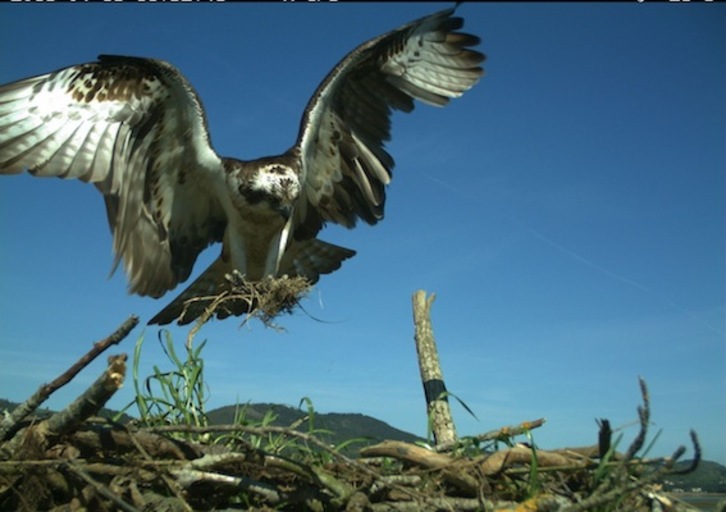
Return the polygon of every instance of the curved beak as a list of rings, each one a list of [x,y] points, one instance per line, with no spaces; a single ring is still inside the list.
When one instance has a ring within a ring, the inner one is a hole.
[[[291,216],[293,211],[293,206],[291,205],[287,205],[283,204],[279,206],[278,206],[277,210],[280,214],[286,221],[290,219]]]

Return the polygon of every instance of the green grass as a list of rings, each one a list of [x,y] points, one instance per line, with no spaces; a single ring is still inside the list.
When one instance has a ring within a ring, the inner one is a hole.
[[[170,333],[162,329],[157,338],[168,362],[164,368],[154,364],[152,374],[143,378],[140,371],[144,339],[143,333],[136,341],[131,369],[135,398],[117,414],[117,418],[135,407],[139,415],[138,423],[144,427],[177,426],[193,427],[190,430],[171,433],[178,438],[213,444],[223,444],[232,448],[242,445],[248,449],[263,451],[268,454],[293,456],[323,464],[333,461],[334,453],[339,453],[356,444],[366,442],[366,438],[350,439],[332,446],[330,451],[323,450],[303,437],[295,437],[271,428],[277,419],[277,415],[271,410],[266,411],[262,419],[252,421],[247,418],[247,405],[236,404],[233,425],[256,427],[259,432],[252,430],[229,431],[211,434],[206,409],[210,393],[205,381],[203,352],[206,340],[195,346],[188,343],[183,346],[184,353],[178,353]],[[305,416],[288,427],[293,430],[324,438],[333,432],[316,427],[316,413],[312,400],[308,397],[303,397],[298,405],[306,411]]]
[[[175,349],[172,337],[168,331],[162,329],[157,337],[171,367],[165,370],[154,364],[152,375],[142,378],[139,372],[142,350],[144,343],[144,334],[140,335],[135,344],[132,366],[132,375],[135,397],[120,413],[126,412],[135,405],[138,411],[140,424],[149,427],[167,425],[184,425],[198,427],[206,427],[208,422],[205,410],[205,405],[208,398],[208,388],[204,380],[204,361],[202,354],[206,341],[201,342],[197,347],[185,347],[185,357],[180,357]]]
[[[248,405],[236,405],[232,429],[215,431],[209,423],[205,407],[210,395],[205,379],[203,352],[206,340],[197,345],[187,344],[178,353],[169,331],[161,330],[158,341],[166,357],[166,365],[155,365],[151,375],[143,377],[139,371],[144,343],[143,335],[136,341],[132,366],[132,375],[135,397],[122,412],[137,407],[140,425],[146,427],[185,427],[168,433],[180,439],[207,444],[221,444],[232,450],[273,456],[278,469],[302,478],[313,479],[344,502],[353,490],[344,479],[333,477],[329,469],[342,461],[352,467],[357,464],[340,455],[341,451],[368,439],[354,438],[331,446],[322,441],[332,432],[318,427],[313,400],[304,396],[297,407],[306,413],[287,428],[273,425],[279,416],[269,409],[261,419],[249,420],[247,413]],[[606,454],[586,465],[560,468],[544,467],[530,427],[516,434],[510,434],[484,441],[476,437],[462,437],[449,453],[459,461],[483,460],[502,446],[506,449],[516,445],[515,436],[523,434],[531,450],[530,462],[507,468],[488,483],[491,487],[488,492],[500,499],[518,501],[551,499],[555,496],[569,493],[583,503],[591,502],[583,510],[606,512],[621,510],[638,490],[634,486],[643,476],[654,473],[643,461],[660,434],[646,444],[645,440],[649,418],[647,390],[642,382],[644,406],[638,408],[640,431],[623,456],[616,451],[623,440],[622,431],[608,444]],[[378,470],[383,475],[405,472],[405,464],[384,460]],[[435,472],[423,478],[426,489],[443,488]],[[447,392],[438,399],[454,398],[473,416],[468,406],[457,396]],[[430,441],[434,419],[432,411],[428,418]],[[238,499],[243,503],[247,498],[242,490]]]

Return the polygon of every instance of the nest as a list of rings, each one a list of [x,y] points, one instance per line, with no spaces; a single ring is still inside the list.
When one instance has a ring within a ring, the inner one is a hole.
[[[283,276],[278,278],[266,277],[259,281],[249,281],[238,272],[234,272],[225,276],[225,282],[215,295],[193,298],[186,301],[179,319],[181,325],[188,323],[193,319],[197,319],[197,325],[202,325],[212,318],[224,319],[233,316],[247,315],[248,319],[253,317],[258,318],[266,325],[272,324],[273,319],[280,315],[292,313],[299,304],[300,300],[309,292],[311,285],[307,278],[298,276],[292,277]]]
[[[5,442],[0,467],[0,508],[7,510],[189,511],[196,510],[383,511],[437,511],[441,510],[506,512],[611,510],[684,512],[692,509],[660,491],[653,479],[668,472],[673,459],[653,461],[627,460],[620,454],[604,465],[593,448],[545,451],[518,444],[489,453],[466,453],[467,439],[446,452],[403,442],[386,441],[364,448],[359,458],[348,458],[313,435],[285,427],[230,425],[203,427],[174,426],[142,428],[118,425],[100,418],[88,418],[68,433],[51,433],[44,423],[23,427],[21,443]],[[275,436],[282,440],[275,450],[260,449],[254,441]],[[510,433],[530,425],[502,429],[489,434],[508,445]],[[180,433],[193,439],[180,439]],[[538,469],[533,473],[534,459]]]
[[[535,445],[515,442],[516,436],[527,435],[544,424],[544,420],[536,420],[433,446],[382,440],[359,449],[357,458],[347,455],[353,445],[333,447],[313,430],[300,431],[301,424],[284,427],[240,421],[232,425],[165,425],[141,421],[122,424],[96,417],[99,410],[122,384],[126,374],[126,355],[110,356],[107,368],[89,388],[63,410],[44,419],[31,417],[40,404],[104,351],[122,340],[139,321],[132,316],[114,334],[96,344],[79,361],[0,421],[0,510],[106,511],[277,510],[302,511],[437,511],[441,510],[503,512],[566,512],[586,511],[683,512],[695,510],[661,491],[656,481],[673,472],[673,465],[686,450],[681,447],[668,458],[648,460],[636,456],[645,443],[650,414],[648,390],[641,380],[643,404],[638,408],[640,431],[625,452],[616,452],[608,420],[601,420],[596,444],[588,447],[540,450]],[[272,298],[252,297],[264,315],[290,310],[296,302],[287,300],[300,289],[284,281],[268,289]],[[689,471],[694,469],[701,457],[697,437],[692,433],[695,455]],[[231,297],[225,300],[249,300]]]
[[[266,326],[277,328],[273,320],[281,315],[290,314],[300,306],[300,302],[309,292],[313,284],[306,278],[299,276],[266,277],[259,281],[249,281],[237,271],[226,275],[224,281],[220,283],[214,295],[189,298],[177,304],[173,303],[155,318],[164,317],[163,324],[176,318],[179,325],[185,325],[195,321],[195,325],[191,329],[187,338],[187,348],[191,347],[194,337],[204,325],[213,318],[224,319],[234,316],[244,316],[244,323],[256,318]]]

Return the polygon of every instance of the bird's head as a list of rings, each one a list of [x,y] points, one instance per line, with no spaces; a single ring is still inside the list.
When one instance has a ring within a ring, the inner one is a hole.
[[[299,175],[293,167],[282,162],[268,161],[260,161],[246,162],[229,173],[226,180],[236,189],[247,206],[258,210],[262,208],[279,213],[286,219],[290,217],[294,206],[300,196],[301,188]]]

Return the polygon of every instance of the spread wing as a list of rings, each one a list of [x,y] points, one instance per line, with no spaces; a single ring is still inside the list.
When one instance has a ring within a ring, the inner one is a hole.
[[[175,68],[162,61],[140,58],[101,56],[97,62],[74,66],[0,87],[0,174],[19,173],[27,169],[32,175],[79,179],[94,184],[105,197],[116,257],[114,268],[123,260],[131,292],[157,297],[187,278],[199,252],[209,244],[222,239],[226,219],[214,191],[215,182],[224,179],[221,160],[211,147],[203,109],[194,90]]]
[[[385,186],[390,182],[394,160],[384,148],[384,142],[390,139],[392,109],[410,112],[414,107],[414,99],[436,106],[446,105],[450,98],[459,97],[476,83],[484,72],[480,66],[485,56],[470,48],[480,42],[477,37],[457,32],[463,25],[462,18],[452,17],[455,9],[449,9],[410,23],[361,45],[346,56],[329,74],[315,92],[304,113],[297,145],[292,149],[300,154],[303,166],[305,198],[296,210],[296,238],[301,239],[315,235],[327,220],[352,228],[359,217],[371,225],[382,218],[385,199]]]

